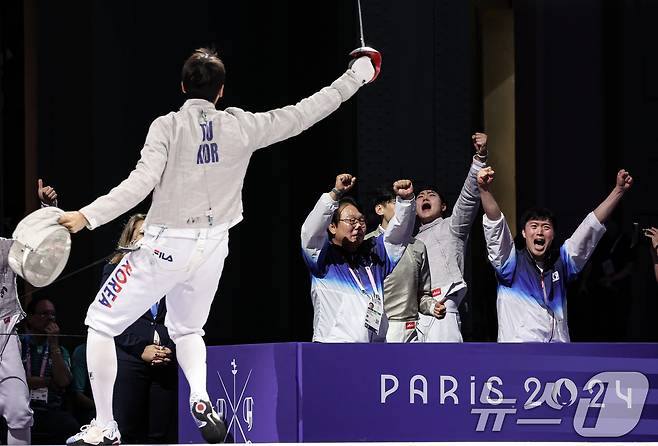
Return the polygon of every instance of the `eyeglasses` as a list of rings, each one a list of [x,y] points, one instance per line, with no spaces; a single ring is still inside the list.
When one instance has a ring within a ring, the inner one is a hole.
[[[45,317],[51,317],[55,318],[56,316],[56,312],[54,311],[45,311],[41,312],[35,313],[36,316]]]
[[[365,226],[366,222],[365,218],[362,217],[357,219],[358,218],[346,218],[338,220],[346,223],[352,226],[356,226],[357,223],[361,225],[361,226]]]

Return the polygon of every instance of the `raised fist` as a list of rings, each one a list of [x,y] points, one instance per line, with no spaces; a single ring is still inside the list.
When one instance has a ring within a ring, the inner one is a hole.
[[[413,186],[411,181],[406,179],[401,179],[403,180],[398,180],[393,184],[393,188],[396,195],[403,199],[407,200],[413,198],[414,194],[413,193]]]
[[[476,133],[472,135],[472,141],[477,155],[483,156],[487,156],[487,135],[484,133]]]
[[[627,171],[622,169],[617,173],[616,182],[616,186],[623,191],[630,189],[633,183],[633,179]]]
[[[347,192],[352,189],[356,181],[356,177],[354,177],[350,174],[345,173],[337,176],[336,178],[335,187],[341,194],[341,195]]]
[[[495,175],[495,171],[490,167],[486,167],[479,170],[477,177],[477,183],[479,188],[486,191],[493,182]]]

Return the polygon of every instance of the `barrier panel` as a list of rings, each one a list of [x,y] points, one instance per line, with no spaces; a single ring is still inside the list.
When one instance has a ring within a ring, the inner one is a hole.
[[[507,344],[485,343],[446,344],[331,344],[290,343],[208,347],[208,390],[216,410],[225,417],[229,430],[228,442],[464,441],[658,441],[658,344]],[[181,372],[179,376],[179,443],[203,443],[187,406],[189,388]]]

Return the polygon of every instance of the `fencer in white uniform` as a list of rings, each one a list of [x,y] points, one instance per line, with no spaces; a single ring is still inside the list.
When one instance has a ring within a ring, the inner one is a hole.
[[[0,416],[5,418],[8,429],[8,444],[30,444],[30,429],[33,423],[33,413],[29,406],[30,394],[23,365],[21,359],[20,341],[17,335],[16,326],[25,316],[18,299],[16,288],[16,273],[9,267],[8,258],[9,251],[14,241],[10,239],[0,238]]]
[[[476,152],[460,194],[450,216],[443,218],[447,207],[445,201],[435,188],[421,190],[417,195],[416,205],[417,215],[422,223],[416,238],[422,241],[426,247],[430,266],[432,286],[432,297],[445,304],[446,310],[446,317],[440,320],[420,313],[417,328],[419,342],[463,342],[459,312],[459,306],[467,292],[467,285],[464,279],[464,258],[467,241],[478,211],[480,199],[476,181],[476,174],[485,165],[487,157],[486,135],[482,133],[475,133],[472,138]]]
[[[250,158],[256,150],[298,134],[332,113],[361,87],[375,77],[375,68],[367,56],[356,59],[347,71],[329,86],[294,105],[262,113],[250,113],[237,108],[216,109],[215,104],[223,94],[224,65],[213,51],[201,49],[194,52],[184,65],[182,86],[189,98],[178,111],[157,118],[151,125],[137,166],[124,181],[108,193],[76,212],[69,212],[59,221],[73,233],[83,228],[93,229],[112,220],[135,206],[153,190],[152,203],[145,222],[145,234],[140,249],[125,256],[100,290],[89,308],[85,323],[89,326],[87,354],[88,365],[98,418],[68,442],[72,444],[94,444],[121,439],[112,412],[112,391],[116,373],[116,360],[113,339],[164,295],[167,300],[166,326],[177,347],[177,359],[191,387],[190,402],[191,412],[207,442],[224,441],[225,427],[211,406],[206,388],[206,352],[202,334],[228,251],[229,229],[242,220],[241,189]]]
[[[4,417],[8,427],[7,440],[8,445],[22,445],[31,444],[31,427],[33,423],[33,412],[30,407],[30,393],[21,356],[20,340],[17,334],[16,325],[27,316],[21,306],[17,293],[16,278],[17,274],[11,266],[9,257],[15,242],[14,239],[0,238],[0,416]],[[57,192],[50,186],[43,186],[43,182],[39,178],[37,193],[41,201],[41,207],[57,206]],[[33,213],[18,224],[30,230],[35,230],[34,217]],[[19,261],[15,265],[19,270],[25,271]],[[20,260],[25,262],[26,256],[21,252]],[[42,234],[38,234],[31,241],[38,240]]]

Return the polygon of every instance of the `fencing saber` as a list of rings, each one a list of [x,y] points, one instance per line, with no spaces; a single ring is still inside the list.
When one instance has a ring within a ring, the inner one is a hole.
[[[380,74],[382,57],[380,52],[371,47],[366,46],[364,36],[362,14],[360,0],[357,0],[357,6],[359,23],[360,43],[361,46],[350,52],[350,56],[355,59],[365,56],[370,58],[371,61],[375,70],[375,73],[373,77],[369,82],[374,81]]]
[[[358,11],[359,25],[360,35],[360,39],[361,47],[366,47],[364,38],[363,27],[362,16],[360,0],[357,0]]]

